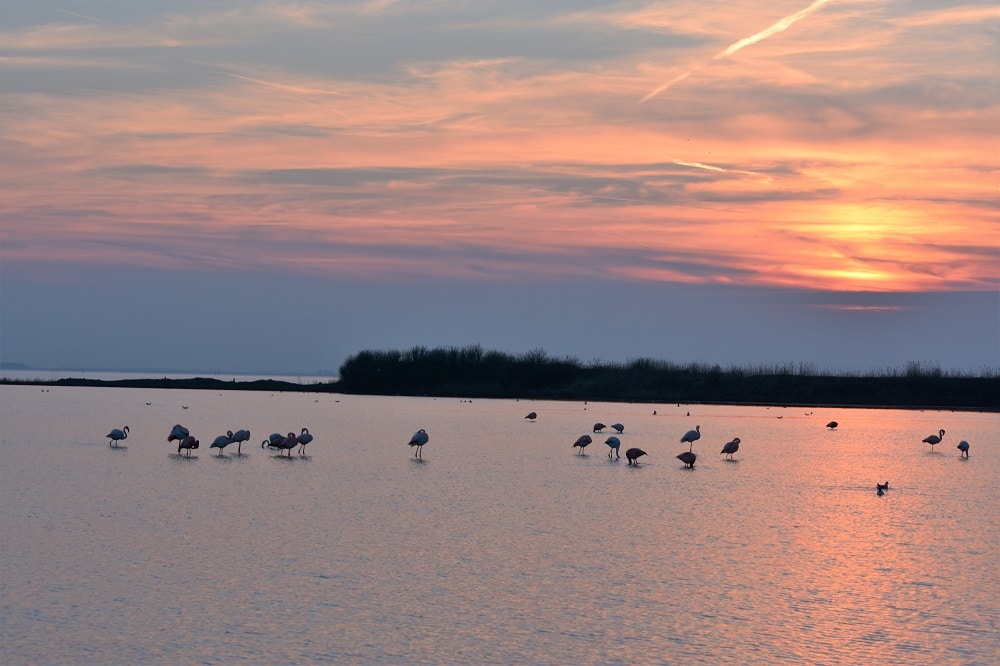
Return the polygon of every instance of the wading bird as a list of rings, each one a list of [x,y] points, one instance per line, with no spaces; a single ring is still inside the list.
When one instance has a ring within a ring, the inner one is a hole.
[[[276,432],[269,435],[268,439],[262,440],[262,448],[280,448],[280,445],[284,439],[284,436]]]
[[[574,448],[579,447],[580,449],[579,453],[582,455],[584,454],[584,449],[592,442],[592,438],[588,435],[582,435],[577,439],[573,445]]]
[[[697,458],[697,454],[696,454],[691,451],[683,452],[675,457],[680,460],[691,469],[693,469],[695,462]]]
[[[116,447],[118,446],[118,442],[127,438],[129,431],[129,426],[125,426],[121,429],[113,429],[106,435],[109,439],[109,445]]]
[[[840,424],[836,421],[831,421],[825,426],[828,428],[832,430],[832,429],[836,429],[839,425]]]
[[[241,446],[242,442],[248,441],[251,436],[250,431],[246,429],[240,429],[232,435],[233,442],[238,443],[238,455],[242,454],[241,453]]]
[[[190,434],[189,429],[179,424],[175,424],[172,428],[170,433],[168,436],[167,441],[170,442],[175,440],[179,441],[186,437]]]
[[[617,431],[618,434],[621,434],[624,430],[624,425],[620,423],[616,423],[611,425],[612,428]]]
[[[179,440],[178,445],[178,456],[183,448],[187,450],[187,457],[190,457],[191,450],[199,448],[200,442],[194,436],[188,435]]]
[[[532,411],[524,417],[526,419],[534,421],[537,417],[537,413],[533,411]]]
[[[969,457],[969,449],[970,447],[968,441],[963,440],[958,443],[957,447],[961,452],[960,457],[967,458]]]
[[[878,490],[884,491],[889,489],[889,483],[887,480],[886,482],[881,484],[879,483],[876,484]]]
[[[216,437],[210,446],[210,448],[220,448],[219,456],[223,456],[224,448],[233,442],[233,432],[228,430],[226,435],[221,435]]]
[[[639,448],[634,447],[626,450],[626,455],[629,465],[637,465],[637,459],[643,455],[647,455],[646,452]]]
[[[288,457],[291,458],[291,451],[295,446],[300,445],[294,432],[290,432],[280,440],[274,447],[279,449],[279,455],[281,455],[281,451],[288,451]]]
[[[414,458],[422,458],[422,447],[428,443],[429,437],[427,433],[423,428],[413,434],[408,443],[408,446],[415,447],[415,451]]]
[[[603,431],[603,429],[607,427],[605,424],[598,422],[593,425],[593,431],[594,433],[598,433]]]
[[[615,436],[611,436],[604,442],[610,447],[609,450],[608,457],[611,458],[613,452],[616,459],[620,458],[619,451],[620,443],[621,443],[619,438]]]
[[[733,460],[732,456],[739,450],[740,443],[741,441],[739,437],[735,437],[729,442],[724,445],[720,453],[728,455],[728,459]]]
[[[931,446],[932,453],[934,450],[933,446],[941,442],[945,433],[944,429],[939,430],[939,435],[930,435],[922,440],[925,443],[929,443]]]
[[[691,445],[701,437],[700,430],[700,424],[694,430],[690,430],[681,438],[680,443],[689,443],[689,452],[691,449]]]
[[[313,437],[309,432],[308,428],[303,427],[300,434],[296,436],[296,438],[300,446],[299,451],[298,451],[300,455],[303,455],[306,445],[313,441]]]
[[[877,496],[882,497],[880,496],[884,496],[885,493],[883,488],[881,487],[877,487]]]

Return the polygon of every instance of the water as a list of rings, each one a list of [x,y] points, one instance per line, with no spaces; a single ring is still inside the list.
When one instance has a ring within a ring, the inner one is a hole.
[[[0,386],[0,571],[2,575],[1,661],[6,664],[153,663],[811,663],[977,664],[994,662],[1000,650],[997,563],[1000,523],[995,487],[1000,469],[1000,415],[971,413],[406,398],[306,394],[17,386]],[[637,445],[648,452],[637,469],[606,457],[605,432],[579,457],[571,444],[596,421],[625,423],[621,450]],[[305,425],[316,436],[305,457],[280,458],[259,444],[271,431],[297,431]],[[233,444],[221,460],[206,447],[217,434],[248,427],[254,436],[238,457]],[[188,460],[165,440],[174,423],[185,423],[203,444]],[[681,468],[679,437],[697,424],[702,429],[695,470]],[[418,427],[431,433],[420,463],[404,444]],[[131,431],[121,450],[109,448],[105,433],[127,424]],[[736,462],[725,462],[717,452],[735,435],[743,440]],[[919,440],[941,428],[948,432],[935,453]],[[958,440],[971,442],[970,460],[958,459]],[[887,480],[891,490],[877,498],[874,483]],[[823,427],[832,418],[842,423],[835,432]]]

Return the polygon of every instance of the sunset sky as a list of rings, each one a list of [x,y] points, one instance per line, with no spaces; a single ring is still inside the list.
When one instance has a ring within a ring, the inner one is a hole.
[[[917,362],[965,372],[1000,367],[1000,229],[997,170],[1000,120],[1000,24],[996,2],[835,0],[567,2],[442,0],[330,2],[35,0],[4,6],[0,28],[0,360],[34,366],[228,372],[335,370],[346,356],[362,349],[476,344],[515,353],[536,349],[585,361],[651,358],[741,365],[807,363],[821,370],[863,371]]]

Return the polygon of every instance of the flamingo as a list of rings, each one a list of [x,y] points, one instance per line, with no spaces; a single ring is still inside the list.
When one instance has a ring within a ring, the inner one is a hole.
[[[249,430],[245,429],[240,429],[233,434],[232,438],[234,442],[238,444],[238,455],[241,455],[241,446],[242,442],[249,440],[251,435]]]
[[[700,430],[700,424],[694,430],[690,430],[681,438],[680,443],[689,443],[689,451],[691,451],[691,445],[701,437]]]
[[[583,456],[585,447],[592,443],[592,438],[588,435],[582,435],[577,439],[573,445],[574,448],[579,447],[580,449],[579,453]]]
[[[288,451],[288,457],[291,458],[291,451],[295,446],[300,445],[294,432],[290,432],[281,439],[283,440],[272,446],[279,449],[279,455],[281,455],[281,451],[286,450]]]
[[[624,425],[620,423],[616,423],[611,425],[612,428],[617,431],[618,434],[621,434],[624,430]]]
[[[638,466],[637,459],[642,456],[647,454],[642,449],[633,447],[626,451],[626,455],[629,465],[633,465]]]
[[[616,459],[620,458],[619,452],[619,448],[621,443],[619,438],[615,436],[610,436],[605,442],[609,447],[609,451],[608,455],[609,459],[612,457],[612,453],[614,453]]]
[[[233,442],[233,432],[228,430],[226,435],[221,435],[215,438],[213,442],[210,446],[210,448],[219,448],[220,450],[219,456],[223,455],[224,448]]]
[[[830,421],[826,426],[827,428],[832,430],[837,428],[840,424],[836,421]]]
[[[195,437],[188,435],[179,440],[178,447],[178,456],[183,448],[187,450],[187,457],[190,457],[191,450],[199,448],[200,442]]]
[[[693,469],[695,462],[697,458],[697,454],[696,454],[691,451],[687,452],[683,452],[676,457],[680,460],[691,469]]]
[[[279,448],[284,436],[276,432],[269,435],[268,439],[262,440],[262,448]]]
[[[420,429],[412,435],[407,446],[416,447],[414,457],[422,459],[422,447],[429,442],[429,437],[427,433],[424,429]]]
[[[118,442],[127,438],[129,431],[129,426],[125,425],[122,429],[113,429],[106,435],[109,439],[109,446],[118,447]]]
[[[593,433],[598,433],[603,431],[603,429],[607,427],[605,424],[599,422],[594,424],[593,429]]]
[[[308,428],[303,427],[301,430],[301,434],[297,435],[296,438],[300,446],[299,450],[299,454],[303,456],[304,450],[306,445],[313,441],[313,437],[309,432]]]
[[[739,449],[740,443],[741,441],[739,437],[735,437],[729,442],[724,445],[720,453],[722,454],[726,454],[729,456],[728,460],[733,460],[733,456]]]
[[[169,442],[176,440],[182,440],[190,434],[189,429],[179,424],[175,424],[172,428],[167,440]]]
[[[930,435],[922,440],[922,441],[931,445],[931,452],[935,451],[934,450],[933,446],[941,442],[945,433],[944,429],[939,430],[939,435]]]
[[[523,418],[533,421],[537,418],[537,413],[533,411],[532,411]]]
[[[960,457],[965,458],[969,458],[969,450],[970,446],[968,442],[962,439],[956,447],[961,451]]]

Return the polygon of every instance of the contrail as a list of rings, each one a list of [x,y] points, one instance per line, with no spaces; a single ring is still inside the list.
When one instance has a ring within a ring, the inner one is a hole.
[[[746,38],[739,40],[714,56],[713,61],[728,57],[746,47],[757,43],[773,35],[783,31],[795,23],[815,12],[833,0],[814,0],[809,6],[793,14],[781,19],[766,29]],[[692,68],[688,71],[677,76],[644,96],[637,104],[641,104],[658,95],[672,86],[690,76],[696,69]]]

